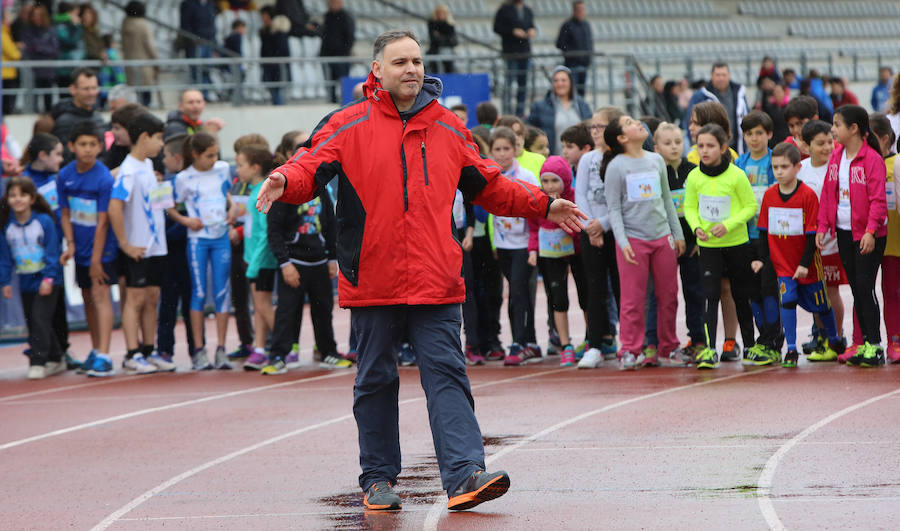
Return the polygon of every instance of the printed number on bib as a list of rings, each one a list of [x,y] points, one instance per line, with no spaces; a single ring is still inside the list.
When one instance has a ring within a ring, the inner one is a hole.
[[[539,256],[547,258],[558,258],[575,254],[574,242],[571,236],[561,229],[550,229],[540,228],[539,233]]]
[[[794,236],[803,235],[803,211],[799,208],[770,207],[768,212],[769,216],[769,232],[774,235],[781,236]]]
[[[70,218],[73,225],[89,227],[96,227],[98,219],[97,204],[96,200],[79,198],[80,197],[71,197],[69,200]]]
[[[660,197],[660,189],[659,174],[654,172],[644,172],[646,173],[629,174],[626,178],[627,193],[629,201],[647,201],[656,199]]]
[[[149,197],[152,210],[159,211],[175,207],[172,185],[168,182],[160,183],[150,191]]]
[[[700,194],[698,198],[699,214],[704,221],[713,222],[720,222],[730,217],[731,196],[709,196]]]

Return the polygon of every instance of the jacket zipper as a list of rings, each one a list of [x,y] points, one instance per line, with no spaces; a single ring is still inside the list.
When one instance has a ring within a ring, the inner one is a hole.
[[[408,211],[409,203],[408,199],[407,180],[407,164],[405,152],[405,148],[403,142],[403,137],[405,136],[405,132],[406,120],[402,120],[403,128],[403,133],[404,133],[401,137],[401,154],[403,174],[403,183],[404,205],[404,211]]]
[[[421,144],[421,149],[423,161],[424,175],[424,182],[427,187],[428,184],[428,171],[427,166],[426,149],[424,141]]]

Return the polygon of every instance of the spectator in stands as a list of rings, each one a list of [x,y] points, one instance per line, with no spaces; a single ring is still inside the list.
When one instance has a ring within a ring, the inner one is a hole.
[[[886,111],[896,137],[900,139],[900,72],[894,77],[890,92],[890,100],[886,107]]]
[[[718,62],[712,65],[711,76],[711,81],[696,91],[690,101],[684,120],[683,129],[688,131],[690,112],[694,105],[703,101],[713,101],[721,103],[726,109],[731,127],[731,147],[736,150],[738,154],[742,154],[746,149],[743,139],[743,134],[739,126],[743,118],[749,110],[746,98],[746,92],[745,87],[732,81],[729,66],[723,62]]]
[[[72,72],[68,89],[71,97],[58,102],[53,108],[51,114],[54,120],[54,125],[52,133],[62,143],[64,150],[64,162],[67,163],[74,159],[68,148],[72,128],[76,123],[88,120],[93,121],[98,130],[105,130],[103,119],[98,111],[96,105],[99,94],[99,86],[96,72],[87,68],[78,68]]]
[[[32,24],[31,20],[33,15],[34,4],[25,2],[20,8],[16,17],[10,24],[10,30],[13,41],[18,43],[20,42],[24,42],[24,31],[26,27]],[[8,5],[5,9],[9,9]]]
[[[833,77],[830,79],[831,91],[830,95],[834,108],[836,109],[844,105],[860,105],[857,96],[846,87],[846,81],[839,77]]]
[[[132,1],[126,7],[126,18],[122,21],[121,34],[122,57],[126,60],[152,60],[158,57],[156,46],[151,28],[145,18],[146,10],[144,2]],[[156,85],[159,68],[154,66],[126,67],[126,76],[128,84],[135,87],[147,87]],[[143,105],[149,106],[152,99],[152,90],[139,90],[139,97]]]
[[[761,88],[760,86],[763,79],[767,78],[777,83],[783,81],[781,73],[778,71],[773,58],[769,56],[765,56],[762,62],[757,81],[757,86]]]
[[[320,51],[320,57],[346,57],[352,55],[352,50],[355,40],[355,21],[352,15],[344,8],[343,0],[328,0],[328,10],[324,17],[323,24],[316,29],[322,40]],[[349,75],[350,63],[344,62],[330,62],[325,64],[326,78],[332,82],[330,86],[330,97],[332,103],[339,103],[338,89],[341,78]]]
[[[59,59],[60,48],[56,33],[51,26],[51,20],[47,8],[41,5],[35,5],[31,12],[30,24],[23,27],[22,34],[22,40],[25,44],[25,60],[55,60]],[[56,70],[51,67],[34,67],[33,72],[33,79],[34,87],[38,89],[49,89],[53,87],[56,77]],[[53,96],[52,91],[43,95],[43,107],[38,106],[36,99],[35,112],[49,111],[52,106]]]
[[[123,67],[110,65],[109,63],[119,61],[120,59],[119,53],[115,46],[113,34],[109,33],[102,35],[101,40],[104,47],[103,52],[103,58],[105,65],[101,67],[98,76],[99,83],[101,87],[100,106],[102,109],[107,103],[107,99],[108,95],[106,89],[119,85],[125,85],[127,81],[125,70]]]
[[[506,87],[504,91],[504,109],[507,113],[511,108],[512,84],[516,82],[516,101],[514,113],[518,116],[523,116],[525,109],[528,71],[530,67],[531,39],[535,38],[537,33],[531,8],[524,5],[524,0],[507,0],[497,11],[494,18],[493,31],[502,37],[502,55],[506,63],[507,72],[506,79]]]
[[[590,25],[586,20],[587,9],[584,1],[574,1],[572,8],[572,17],[563,23],[559,31],[556,43],[556,47],[562,51],[564,56],[564,65],[572,71],[576,89],[579,95],[584,96],[587,72],[592,60],[593,42]]]
[[[202,131],[215,135],[224,127],[225,123],[221,118],[210,118],[204,122],[202,115],[205,109],[206,102],[201,91],[197,89],[188,89],[182,92],[178,108],[168,114],[165,126],[164,138],[170,138],[178,134],[192,134]]]
[[[479,103],[476,107],[476,119],[480,125],[486,127],[488,130],[495,126],[499,118],[499,112],[496,106],[491,101],[485,101]]]
[[[772,88],[764,92],[758,108],[770,116],[773,122],[773,134],[769,142],[769,147],[772,148],[779,143],[791,135],[787,125],[784,111],[790,100],[788,92],[782,83],[776,83],[772,82]]]
[[[82,36],[84,47],[85,58],[91,60],[99,60],[104,59],[103,53],[105,48],[100,31],[99,26],[98,13],[90,3],[81,5],[79,14],[82,27]]]
[[[180,7],[180,28],[195,35],[203,40],[190,39],[186,42],[185,53],[187,58],[212,58],[212,45],[215,40],[215,19],[217,8],[213,0],[182,0]],[[204,83],[203,92],[205,99],[207,96],[207,88],[211,83],[208,69],[204,67],[190,66],[191,80],[194,84]]]
[[[800,91],[800,82],[803,80],[797,76],[795,70],[788,68],[783,71],[783,82],[785,87],[791,90]]]
[[[666,85],[660,75],[654,75],[649,82],[650,92],[647,96],[641,103],[643,112],[648,115],[655,117],[662,121],[672,122],[673,118],[669,113],[667,108],[665,91]]]
[[[666,113],[669,117],[669,122],[675,124],[681,123],[683,117],[684,111],[680,104],[681,95],[684,90],[683,79],[682,82],[669,80],[665,82],[663,89],[663,99]]]
[[[291,24],[290,36],[298,37],[313,36],[317,36],[316,30],[316,26],[310,22],[310,16],[304,6],[303,0],[276,0],[274,7],[274,16],[283,15],[289,19]]]
[[[11,21],[10,14],[8,9],[3,9],[2,14],[2,62],[17,61],[21,59],[21,51],[20,47],[21,43],[17,43],[13,40],[10,25]],[[2,115],[5,116],[11,113],[14,109],[16,100],[16,96],[6,93],[6,89],[14,89],[20,86],[18,69],[13,67],[8,67],[4,65],[2,68],[2,85],[3,89],[2,100]]]
[[[81,23],[78,6],[68,2],[59,2],[58,11],[52,18],[60,49],[60,60],[74,61],[83,60],[85,55],[83,36],[83,29]],[[57,68],[57,87],[67,87],[70,83],[72,72],[71,68]]]
[[[288,32],[290,28],[290,21],[283,15],[273,16],[273,9],[269,6],[264,6],[260,11],[262,26],[260,30],[260,57],[286,57],[290,55],[288,40]],[[291,73],[287,65],[272,63],[262,64],[262,81],[269,83],[278,83],[291,80]],[[283,105],[282,86],[271,86],[267,88],[272,96],[272,105]]]
[[[232,22],[231,28],[231,32],[224,40],[224,48],[236,54],[238,57],[243,56],[243,42],[247,29],[246,23],[242,19],[237,19]],[[223,65],[222,69],[230,78],[233,82],[242,81],[245,77],[245,67],[243,63],[238,66]],[[229,89],[226,93],[229,100],[231,92]]]
[[[453,50],[458,44],[455,27],[455,22],[448,7],[443,4],[438,4],[434,9],[428,21],[428,29],[430,46],[427,52],[428,55],[453,55]],[[432,73],[454,73],[454,65],[452,60],[432,61],[427,68]]]
[[[819,119],[831,123],[833,118],[834,110],[833,102],[825,90],[824,81],[817,70],[811,69],[807,77],[801,81],[799,90],[802,95],[807,95],[812,97],[817,101],[819,109],[818,111]]]
[[[872,109],[876,112],[885,112],[887,103],[890,99],[891,82],[893,77],[893,72],[892,68],[883,65],[879,70],[879,83],[873,89],[871,100]]]
[[[542,100],[538,100],[532,105],[527,119],[527,123],[538,127],[546,133],[550,143],[551,155],[560,155],[562,145],[558,135],[570,127],[590,118],[592,114],[591,108],[584,99],[575,92],[572,73],[566,66],[557,66],[553,72],[552,80],[553,86]]]

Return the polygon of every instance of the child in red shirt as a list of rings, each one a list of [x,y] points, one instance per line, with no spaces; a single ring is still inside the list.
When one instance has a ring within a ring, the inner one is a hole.
[[[832,309],[825,290],[822,262],[815,241],[817,228],[818,200],[814,190],[796,179],[801,167],[801,155],[796,146],[782,142],[772,152],[772,166],[778,183],[767,190],[763,197],[758,224],[760,232],[760,251],[764,260],[770,260],[776,272],[781,296],[781,315],[788,350],[783,359],[782,366],[788,368],[796,368],[799,356],[796,341],[796,308],[798,304],[806,310],[819,316],[828,338],[828,349],[842,350]],[[755,259],[751,264],[755,272],[763,268],[763,262]]]

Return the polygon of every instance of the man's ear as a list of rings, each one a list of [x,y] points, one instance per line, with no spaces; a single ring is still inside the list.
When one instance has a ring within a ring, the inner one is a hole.
[[[379,61],[375,60],[373,60],[371,69],[373,73],[374,77],[380,79],[382,74],[381,69],[381,65]]]

